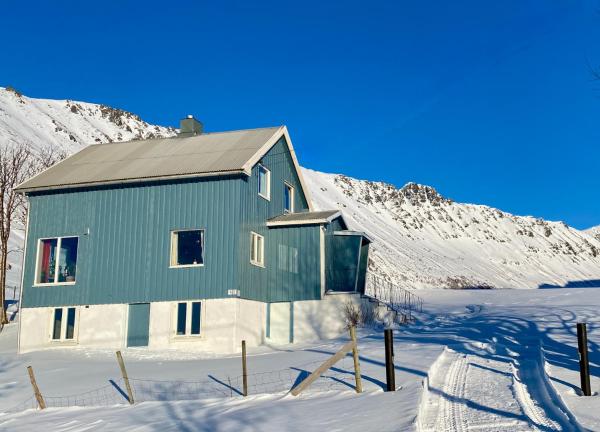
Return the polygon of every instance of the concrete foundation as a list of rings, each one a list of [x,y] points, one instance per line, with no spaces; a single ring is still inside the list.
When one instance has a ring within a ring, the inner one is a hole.
[[[365,301],[357,294],[325,295],[324,300],[271,303],[269,307],[266,303],[236,298],[202,300],[201,327],[200,336],[176,336],[177,302],[154,302],[150,304],[150,316],[148,348],[152,350],[173,349],[222,353],[240,352],[242,339],[251,347],[267,342],[275,345],[334,338],[345,332],[344,308],[347,303],[358,305]],[[76,320],[73,340],[53,341],[52,335],[54,307],[34,308],[23,308],[20,313],[19,353],[49,348],[74,346],[111,349],[124,349],[127,345],[127,324],[129,308],[127,304],[76,306]]]

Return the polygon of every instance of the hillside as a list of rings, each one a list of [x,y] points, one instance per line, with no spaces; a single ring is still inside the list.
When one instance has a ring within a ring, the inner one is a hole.
[[[583,232],[585,232],[593,237],[594,237],[600,241],[600,226],[596,226],[588,229]]]
[[[353,228],[366,230],[375,240],[370,266],[373,271],[389,275],[400,286],[411,288],[442,287],[446,288],[493,287],[536,288],[542,286],[556,286],[596,284],[600,281],[600,241],[561,222],[551,222],[537,218],[516,216],[488,206],[457,203],[437,193],[434,188],[410,183],[399,189],[386,183],[358,180],[341,175],[326,174],[305,169],[305,176],[317,207],[322,208],[336,207],[343,210],[347,221]]]
[[[90,144],[169,136],[174,135],[175,129],[149,124],[134,114],[103,105],[67,100],[52,100],[31,98],[23,95],[15,90],[0,87],[0,146],[7,146],[24,144],[35,150],[52,147],[70,154]],[[8,256],[11,269],[8,273],[7,286],[15,286],[20,284],[21,263],[21,253],[13,253]],[[11,250],[22,248],[24,233],[21,227],[15,226],[10,241]],[[8,298],[12,298],[12,288],[8,292]]]
[[[573,282],[600,280],[600,240],[559,222],[549,222],[536,218],[515,216],[487,206],[457,203],[438,194],[433,188],[410,183],[400,189],[388,184],[354,179],[341,175],[326,174],[304,169],[317,208],[341,208],[351,226],[367,231],[375,240],[370,266],[373,271],[388,275],[400,286],[412,288],[439,287],[455,288],[474,287],[520,287],[534,288],[544,285],[566,285]],[[37,150],[50,146],[72,153],[89,144],[175,135],[174,129],[149,124],[134,114],[102,105],[66,100],[50,100],[30,98],[0,87],[0,145],[25,144]],[[12,268],[9,272],[8,286],[19,285],[21,254],[15,253],[8,258]],[[16,226],[11,241],[13,248],[22,245],[23,231]]]

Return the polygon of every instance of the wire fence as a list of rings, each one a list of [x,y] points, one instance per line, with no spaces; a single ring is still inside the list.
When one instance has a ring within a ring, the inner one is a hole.
[[[401,320],[405,322],[414,320],[414,313],[418,312],[422,312],[423,304],[423,299],[412,292],[398,286],[381,276],[376,275],[367,271],[366,278],[365,294],[373,298],[382,303],[399,315]]]
[[[163,401],[189,401],[215,399],[223,399],[243,396],[243,376],[214,375],[208,374],[205,379],[197,381],[179,380],[158,380],[129,377],[134,402]],[[42,394],[47,408],[88,407],[103,407],[129,404],[124,380],[120,378],[115,380],[109,380],[109,384],[82,393],[60,396]],[[247,374],[248,394],[253,395],[286,393],[296,386],[324,361],[320,360],[279,370]],[[351,356],[346,356],[318,378],[304,393],[311,394],[334,390],[344,390],[355,389],[353,361]],[[0,413],[11,414],[38,408],[36,398],[32,396],[24,401],[8,409],[0,409]]]

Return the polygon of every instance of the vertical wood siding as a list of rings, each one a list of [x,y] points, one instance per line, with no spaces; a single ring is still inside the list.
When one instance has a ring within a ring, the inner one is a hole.
[[[48,193],[30,197],[31,208],[25,272],[23,300],[25,307],[83,304],[125,303],[196,298],[226,298],[228,289],[237,289],[237,261],[241,213],[241,193],[245,182],[240,178],[220,178],[209,180],[181,181],[174,183],[158,183],[96,189],[86,189],[65,193]],[[76,285],[33,287],[38,238],[79,235]],[[204,267],[170,268],[170,230],[205,228]]]
[[[283,138],[264,156],[260,163],[271,171],[271,200],[266,200],[258,195],[258,179],[257,166],[253,167],[252,174],[245,182],[244,205],[246,209],[239,240],[240,248],[239,263],[241,297],[270,302],[316,299],[320,298],[320,239],[318,226],[304,226],[284,228],[266,228],[266,220],[282,214],[284,207],[284,181],[294,186],[295,212],[308,211],[307,200],[292,161],[287,144]],[[265,269],[250,264],[250,234],[253,231],[265,237]],[[298,273],[280,269],[278,263],[279,245],[298,249]]]
[[[258,195],[258,174],[255,166],[250,177],[225,177],[80,189],[66,192],[52,192],[35,194],[30,197],[30,222],[25,267],[23,307],[145,302],[202,298],[225,298],[229,289],[240,289],[241,297],[262,301],[288,301],[320,298],[320,238],[318,225],[272,229],[266,228],[266,220],[283,213],[284,199],[284,180],[294,186],[295,212],[308,211],[308,205],[284,137],[265,156],[260,162],[271,171],[271,199],[267,201]],[[38,238],[79,235],[76,285],[34,286],[35,267]],[[170,231],[191,228],[205,229],[204,267],[170,268]],[[250,264],[250,231],[260,233],[265,239],[265,269]],[[297,272],[279,269],[278,262],[279,245],[298,250]]]

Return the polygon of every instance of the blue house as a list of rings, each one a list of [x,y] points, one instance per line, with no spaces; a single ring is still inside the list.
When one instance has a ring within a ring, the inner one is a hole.
[[[279,344],[337,336],[344,328],[343,308],[347,302],[359,303],[364,290],[370,239],[363,233],[349,230],[339,210],[314,211],[286,126],[205,134],[201,123],[191,116],[182,121],[179,135],[171,138],[91,145],[20,185],[17,190],[27,196],[29,205],[21,300],[19,351],[23,352],[55,346],[82,346],[110,348],[135,347],[164,348],[236,352],[242,339],[250,345],[265,343]]]

